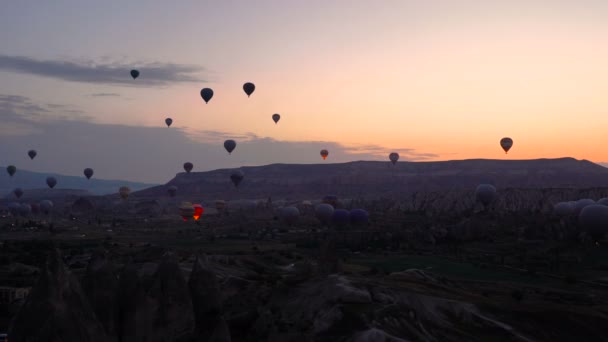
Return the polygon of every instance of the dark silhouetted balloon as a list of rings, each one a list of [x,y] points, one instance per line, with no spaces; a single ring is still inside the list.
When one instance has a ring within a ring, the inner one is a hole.
[[[399,154],[395,152],[389,154],[389,159],[394,166],[399,159]]]
[[[15,216],[19,215],[20,211],[20,204],[16,202],[10,202],[8,206],[9,212],[14,216]]]
[[[575,215],[579,215],[582,210],[587,206],[591,205],[596,204],[594,200],[590,199],[581,199],[575,202],[574,213]]]
[[[244,176],[243,172],[239,170],[240,171],[233,172],[230,177],[231,180],[235,186],[236,187],[238,188],[239,184],[240,184],[244,177]]]
[[[48,200],[42,200],[40,203],[40,208],[42,211],[44,213],[48,215],[52,209],[54,205],[52,201]]]
[[[572,215],[574,212],[574,203],[570,202],[558,202],[554,207],[554,208],[553,212],[555,216],[560,217],[566,217]]]
[[[330,205],[335,209],[338,203],[338,197],[334,195],[327,195],[323,197],[322,202]]]
[[[476,188],[475,197],[476,195],[476,200],[480,202],[485,206],[489,205],[495,198],[496,194],[496,189],[493,185],[487,184],[481,184]]]
[[[177,187],[172,185],[167,188],[167,191],[170,197],[175,197],[177,192]]]
[[[328,150],[324,149],[320,151],[320,154],[322,157],[324,161],[328,156],[329,153]]]
[[[369,215],[367,211],[363,209],[352,209],[349,214],[351,223],[355,225],[362,224],[367,224],[369,220]]]
[[[22,189],[21,188],[17,188],[13,190],[14,195],[19,199],[23,194],[24,193]]]
[[[28,155],[32,160],[36,157],[37,153],[35,150],[30,150],[29,152],[28,150]]]
[[[331,220],[334,211],[334,207],[331,205],[327,203],[320,203],[322,204],[318,204],[315,208],[315,214],[317,218],[320,221],[325,224],[329,223]]]
[[[167,118],[166,117],[165,122],[168,128],[169,127],[170,127],[173,121],[171,118]]]
[[[47,177],[46,182],[47,184],[51,189],[54,188],[57,183],[57,180],[53,177]]]
[[[130,75],[131,75],[133,79],[137,79],[135,78],[139,77],[140,73],[139,71],[134,69],[130,71]]]
[[[183,167],[186,172],[189,173],[191,172],[193,168],[193,164],[189,162],[187,162],[183,164]]]
[[[223,200],[216,200],[215,203],[215,208],[219,211],[224,209],[225,208],[226,202]]]
[[[30,204],[32,211],[33,212],[31,213],[36,214],[40,213],[40,205],[37,203],[32,203]]]
[[[87,179],[89,179],[93,176],[94,172],[95,171],[91,168],[85,168],[84,170],[84,174]]]
[[[507,137],[500,139],[500,144],[503,149],[505,151],[506,155],[513,145],[513,141],[511,138]]]
[[[252,83],[250,82],[248,82],[243,85],[243,89],[248,96],[249,97],[255,90],[255,85]]]
[[[349,224],[350,222],[350,214],[348,210],[344,209],[337,209],[333,212],[332,217],[332,223],[337,226],[344,226]]]
[[[277,124],[281,117],[280,114],[274,114],[273,113],[272,118],[275,123],[276,124]]]
[[[608,229],[608,207],[603,205],[596,204],[592,204],[584,207],[581,211],[579,215],[579,222],[582,227],[586,229],[589,234],[593,239],[598,240],[604,237]]]
[[[211,99],[212,98],[214,93],[212,89],[210,88],[203,88],[200,93],[201,96],[205,102],[206,103],[208,103]]]
[[[7,168],[8,175],[12,177],[16,172],[16,170],[17,170],[15,166],[11,165],[10,164]]]
[[[230,155],[233,150],[234,150],[236,146],[236,142],[233,140],[227,140],[224,142],[224,146],[226,150],[227,150]]]
[[[119,188],[119,194],[122,199],[125,200],[129,197],[131,190],[129,187],[123,186]]]
[[[25,217],[29,215],[31,213],[32,209],[30,205],[25,203],[21,204],[20,203],[19,211],[20,215]]]
[[[296,223],[300,215],[300,214],[299,210],[295,207],[291,206],[289,207],[285,207],[280,209],[279,213],[279,217],[286,223],[289,225],[292,225]]]

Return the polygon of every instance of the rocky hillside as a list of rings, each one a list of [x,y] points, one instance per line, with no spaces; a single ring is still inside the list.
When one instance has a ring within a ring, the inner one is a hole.
[[[174,185],[178,187],[178,196],[205,198],[209,199],[268,198],[316,199],[328,194],[334,194],[344,198],[348,197],[375,198],[408,196],[417,192],[453,191],[474,189],[479,183],[492,183],[498,188],[581,188],[608,187],[608,169],[585,160],[578,160],[571,158],[555,159],[515,160],[486,160],[482,159],[432,162],[398,162],[394,167],[388,162],[374,162],[364,161],[336,164],[277,164],[255,167],[240,167],[245,176],[237,190],[230,181],[230,175],[237,169],[223,169],[206,172],[180,173],[165,185],[150,188],[133,193],[134,197],[167,197],[167,186]]]
[[[546,287],[522,286],[507,283],[466,282],[415,269],[410,269],[385,275],[361,275],[341,273],[322,274],[318,263],[310,260],[299,260],[288,254],[246,255],[219,255],[178,263],[176,256],[166,253],[153,263],[150,258],[154,250],[145,250],[147,262],[142,262],[140,254],[120,265],[103,253],[94,255],[80,280],[66,266],[58,252],[52,252],[36,284],[14,319],[9,332],[9,339],[16,342],[27,341],[193,341],[304,341],[447,341],[601,341],[608,334],[605,291],[599,289],[590,294],[581,289],[575,292]]]

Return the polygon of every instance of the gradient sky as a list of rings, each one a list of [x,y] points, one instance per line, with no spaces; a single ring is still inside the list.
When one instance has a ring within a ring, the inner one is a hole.
[[[171,5],[166,1],[42,1],[12,0],[0,4],[0,115],[5,123],[0,128],[0,165],[14,164],[25,169],[79,175],[84,167],[95,166],[99,178],[165,182],[180,170],[184,161],[193,161],[196,171],[281,162],[320,163],[319,148],[328,147],[331,162],[366,159],[387,160],[388,152],[399,151],[403,160],[435,160],[481,158],[549,158],[569,156],[601,163],[608,161],[608,96],[608,2],[604,1],[425,1],[318,1],[178,1]],[[231,157],[223,150],[223,139],[234,136],[239,144]],[[216,96],[206,106],[198,94],[202,87],[213,87]],[[514,138],[514,147],[506,157],[498,142],[503,136]],[[242,92],[242,83],[252,81],[258,87],[250,99]],[[32,162],[26,155],[28,148],[37,148],[40,155]],[[135,81],[128,76],[131,68],[139,69],[142,75]],[[171,129],[163,126],[167,115],[175,120]],[[283,117],[277,126],[271,120],[273,112]]]

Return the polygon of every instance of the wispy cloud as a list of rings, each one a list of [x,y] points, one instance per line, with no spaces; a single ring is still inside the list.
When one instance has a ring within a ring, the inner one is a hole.
[[[93,93],[95,94],[90,94],[90,96],[95,97],[117,97],[121,96],[120,94],[116,93]]]
[[[0,129],[0,134],[7,134],[11,135],[28,134],[35,131],[34,126],[44,121],[55,120],[89,120],[90,118],[86,116],[82,110],[68,105],[60,104],[39,104],[35,103],[30,99],[24,96],[0,94],[0,116],[4,122]]]
[[[23,56],[16,56],[0,55],[0,70],[34,75],[58,79],[67,81],[106,84],[158,86],[184,82],[205,82],[205,80],[195,75],[205,70],[200,66],[155,62],[137,63],[111,62],[77,61],[39,60]],[[129,72],[132,68],[140,70],[140,75],[136,80],[132,79]]]
[[[439,158],[439,155],[434,153],[422,153],[410,148],[394,148],[392,149],[377,145],[361,145],[359,146],[345,146],[345,151],[350,154],[357,155],[374,155],[380,157],[388,157],[389,153],[395,152],[399,154],[401,160],[420,161]]]
[[[36,162],[37,171],[53,172],[78,176],[84,167],[93,167],[100,178],[163,183],[172,178],[177,172],[181,172],[183,163],[190,160],[195,166],[195,172],[224,168],[263,165],[277,163],[336,163],[357,160],[387,160],[387,153],[392,151],[376,145],[348,146],[329,141],[283,141],[257,135],[251,132],[241,134],[209,130],[191,132],[180,128],[150,127],[99,124],[89,120],[84,120],[82,116],[62,117],[60,113],[65,113],[71,107],[40,105],[28,98],[20,96],[0,95],[0,115],[3,119],[3,124],[0,128],[0,155],[5,163],[17,165],[30,162],[25,152],[29,148],[36,148],[39,153]],[[413,149],[401,148],[402,160],[421,160],[434,154],[422,153]],[[225,139],[237,140],[237,149],[229,156],[222,144]],[[330,151],[330,158],[323,162],[318,152],[325,148]]]

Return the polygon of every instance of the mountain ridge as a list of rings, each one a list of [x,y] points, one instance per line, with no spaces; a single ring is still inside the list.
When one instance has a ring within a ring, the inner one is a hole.
[[[13,189],[18,187],[23,189],[27,194],[27,190],[35,190],[39,193],[45,190],[60,190],[64,191],[71,190],[79,192],[83,190],[91,193],[95,195],[104,195],[117,192],[120,186],[128,186],[133,190],[141,190],[158,184],[129,181],[117,180],[96,179],[94,175],[90,180],[83,176],[72,176],[49,172],[41,172],[19,169],[12,178],[4,171],[4,175],[0,177],[0,193],[5,197],[10,196]],[[55,177],[57,180],[57,184],[54,189],[49,189],[46,184],[46,177]],[[6,170],[6,166],[0,166],[2,170]]]
[[[490,183],[499,188],[513,187],[534,188],[549,188],[562,187],[567,188],[608,187],[608,168],[586,160],[579,160],[570,157],[558,158],[527,159],[517,160],[489,159],[474,159],[418,162],[400,161],[394,166],[388,161],[354,161],[345,163],[311,164],[291,164],[279,163],[260,166],[244,166],[237,168],[226,168],[203,172],[179,173],[165,184],[133,192],[134,196],[151,197],[166,196],[166,186],[174,185],[178,187],[178,195],[193,195],[226,199],[274,197],[285,198],[317,198],[326,194],[335,194],[341,196],[377,197],[424,191],[437,191],[470,188],[482,183]],[[230,174],[237,169],[244,172],[245,178],[237,190],[230,181]]]

